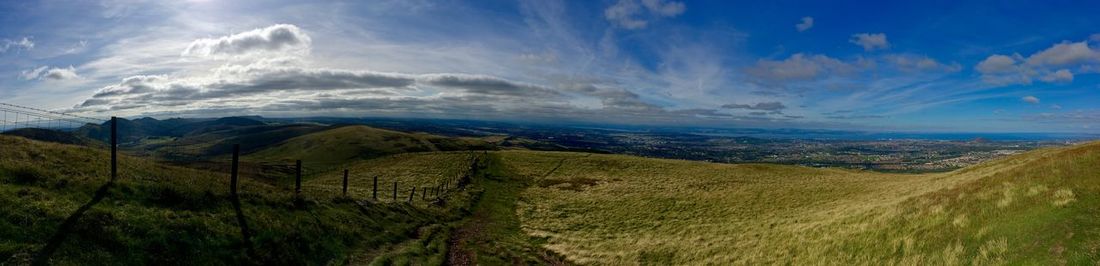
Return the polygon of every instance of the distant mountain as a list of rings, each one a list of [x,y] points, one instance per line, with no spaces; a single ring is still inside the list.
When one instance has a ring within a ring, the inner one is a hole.
[[[194,119],[176,118],[163,120],[148,117],[132,120],[118,118],[119,143],[135,143],[147,138],[164,137],[180,137],[213,131],[252,126],[261,126],[267,124],[252,117],[229,117],[214,119]],[[76,134],[90,138],[108,142],[110,137],[111,120],[99,125],[89,124],[77,129]]]
[[[511,141],[505,142],[503,136],[487,137],[452,137],[421,133],[409,133],[375,128],[359,125],[328,125],[314,121],[298,121],[286,119],[269,119],[253,116],[249,117],[228,117],[213,119],[193,119],[177,118],[162,120],[147,117],[131,120],[118,118],[120,142],[124,150],[131,154],[150,156],[169,161],[198,161],[211,160],[230,155],[234,144],[240,144],[242,154],[269,160],[318,159],[337,162],[357,158],[371,158],[384,155],[409,152],[473,150],[494,150],[500,145],[516,147]],[[73,137],[109,142],[111,121],[98,125],[89,124],[74,131]],[[523,143],[529,147],[538,143]],[[324,120],[328,122],[339,122],[339,120]],[[75,139],[64,139],[71,142]]]

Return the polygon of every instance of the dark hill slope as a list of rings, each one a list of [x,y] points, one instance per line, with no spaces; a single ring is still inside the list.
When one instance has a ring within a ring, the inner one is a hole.
[[[40,141],[64,144],[68,144],[85,146],[98,145],[103,145],[103,143],[98,141],[81,136],[68,132],[54,130],[33,128],[23,128],[3,132],[2,135],[17,136]]]

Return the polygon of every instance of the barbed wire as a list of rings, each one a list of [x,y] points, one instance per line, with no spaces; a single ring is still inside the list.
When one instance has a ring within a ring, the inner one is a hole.
[[[108,120],[100,119],[46,110],[37,108],[5,103],[0,103],[0,131],[5,131],[23,128],[61,129],[70,128],[68,129],[78,128],[87,124],[99,124]]]
[[[11,108],[22,109],[30,110],[39,112],[52,114],[71,117],[83,119],[91,121],[105,121],[110,119],[99,118],[95,118],[68,113],[46,110],[38,108],[25,106],[6,103],[0,102],[0,106],[6,106]]]

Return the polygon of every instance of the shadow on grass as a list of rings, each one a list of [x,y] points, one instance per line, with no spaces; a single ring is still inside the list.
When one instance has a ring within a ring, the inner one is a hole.
[[[250,230],[247,225],[246,218],[242,210],[239,198],[236,194],[231,196],[231,201],[235,211],[237,220],[240,228],[247,255],[252,258],[257,258],[255,251],[250,239],[251,239]]]
[[[100,187],[95,193],[91,201],[83,205],[63,221],[58,231],[50,238],[45,247],[42,248],[34,258],[32,265],[47,265],[51,255],[56,252],[65,239],[72,231],[78,220],[92,207],[104,199],[107,195],[110,189],[114,184],[113,180]]]

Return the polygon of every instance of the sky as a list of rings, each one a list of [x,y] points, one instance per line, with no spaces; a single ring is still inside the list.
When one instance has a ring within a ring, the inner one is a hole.
[[[249,115],[280,117],[327,116],[358,117],[410,117],[596,124],[946,132],[1100,132],[1100,18],[1096,2],[983,1],[711,1],[631,0],[559,1],[552,0],[480,1],[377,0],[373,1],[108,1],[2,1],[0,10],[0,102],[96,116],[210,117]]]

